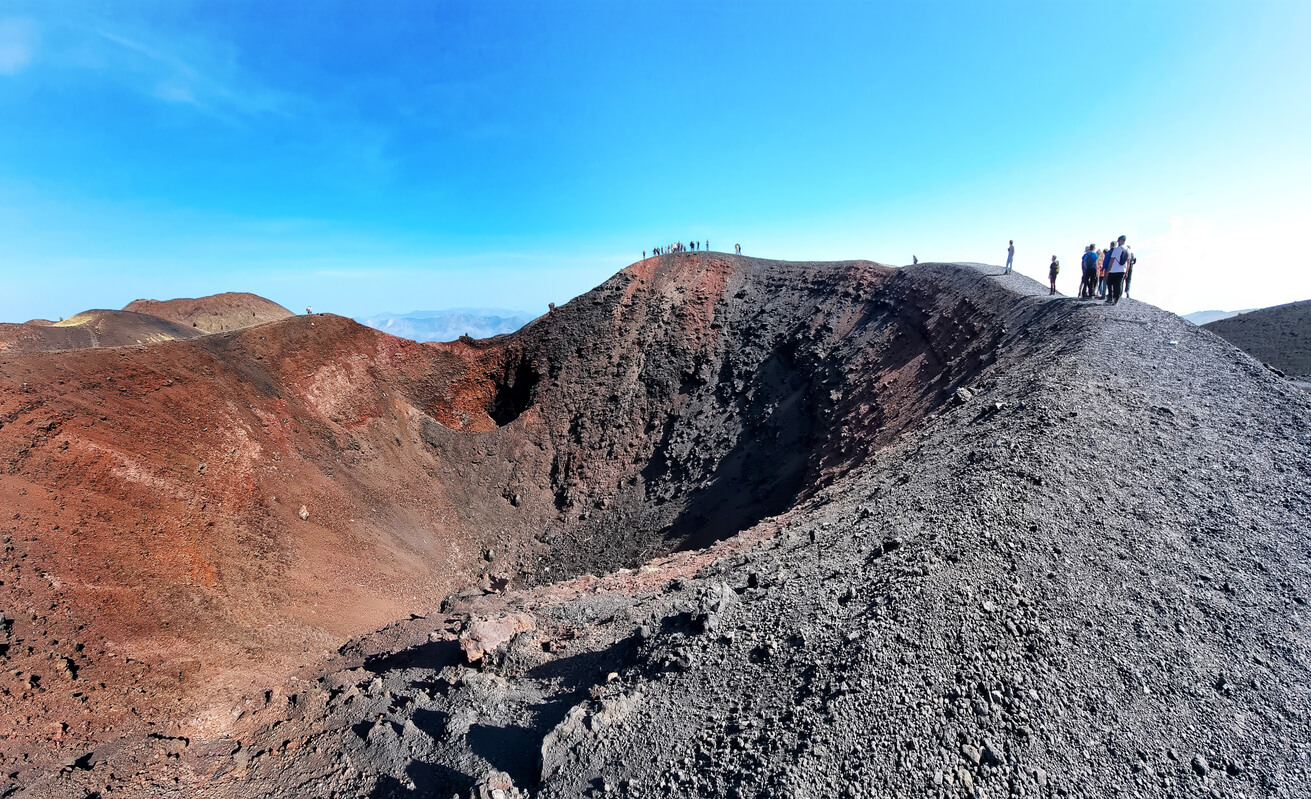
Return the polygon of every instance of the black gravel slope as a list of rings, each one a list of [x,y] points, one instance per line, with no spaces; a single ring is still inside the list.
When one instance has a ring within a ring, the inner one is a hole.
[[[1303,381],[1311,380],[1311,300],[1256,310],[1207,324],[1205,328],[1222,337],[1259,360]]]

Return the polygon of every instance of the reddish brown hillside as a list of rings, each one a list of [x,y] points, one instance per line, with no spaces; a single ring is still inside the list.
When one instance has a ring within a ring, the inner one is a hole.
[[[203,334],[199,331],[147,314],[130,311],[90,310],[58,322],[36,320],[23,324],[0,323],[0,352],[44,352],[72,349],[126,346],[189,339]]]
[[[139,299],[128,304],[124,310],[153,315],[185,327],[192,327],[204,333],[209,333],[233,330],[279,320],[293,315],[291,311],[274,302],[250,293],[240,292],[229,292],[198,298],[181,298],[163,301]]]

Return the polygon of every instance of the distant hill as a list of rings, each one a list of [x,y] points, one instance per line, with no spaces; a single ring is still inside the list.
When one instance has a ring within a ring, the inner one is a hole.
[[[39,320],[23,324],[0,324],[0,351],[15,352],[45,352],[74,349],[126,346],[189,339],[204,335],[201,331],[151,315],[129,311],[89,310],[55,323]]]
[[[524,311],[480,308],[452,308],[440,310],[417,311],[401,314],[383,313],[368,317],[357,317],[355,321],[392,335],[417,341],[453,341],[464,335],[480,339],[514,332],[537,316]]]
[[[204,333],[211,333],[242,328],[290,317],[293,313],[281,305],[254,294],[242,292],[229,292],[198,298],[181,298],[163,301],[144,299],[138,299],[128,304],[123,310],[152,315]]]
[[[1290,375],[1303,377],[1311,375],[1311,299],[1252,311],[1206,324],[1205,328],[1219,335],[1256,358]]]
[[[1237,311],[1205,310],[1183,315],[1184,319],[1191,322],[1196,325],[1203,326],[1212,322],[1218,321],[1236,316],[1247,311]]]
[[[206,334],[243,328],[293,316],[291,312],[274,302],[250,293],[227,293],[198,298],[183,298],[164,301],[140,299],[128,304],[122,311],[99,309],[88,310],[57,322],[37,318],[21,324],[0,323],[0,351],[19,353],[129,346],[195,338]]]

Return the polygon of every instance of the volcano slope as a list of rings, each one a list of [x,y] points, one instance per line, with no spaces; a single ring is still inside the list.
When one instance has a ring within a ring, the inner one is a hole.
[[[511,338],[389,351],[389,338],[323,316],[256,328],[218,354],[191,341],[122,354],[203,352],[271,382],[298,428],[316,420],[319,451],[302,442],[303,475],[332,488],[386,470],[383,457],[361,443],[357,464],[323,457],[327,434],[400,438],[418,485],[386,496],[413,515],[421,497],[453,498],[452,512],[430,520],[441,541],[414,558],[491,546],[492,563],[452,561],[430,572],[435,587],[481,577],[481,587],[449,595],[441,610],[357,638],[206,727],[137,699],[141,723],[64,738],[6,761],[24,795],[477,796],[1137,795],[1307,795],[1307,678],[1308,400],[1217,337],[1134,300],[1112,308],[1038,295],[1034,282],[968,266],[924,265],[895,272],[868,264],[787,264],[710,255],[645,260]],[[30,607],[72,595],[46,592],[49,570],[33,549],[7,555],[33,593]],[[271,548],[302,546],[303,528],[258,512],[276,533]],[[267,617],[295,618],[309,600],[284,587]],[[260,362],[252,336],[276,328],[288,346]],[[339,380],[333,404],[311,389],[347,362],[361,364]],[[330,533],[381,541],[396,525],[375,522]],[[20,461],[0,487],[33,488],[34,466]],[[212,606],[241,606],[241,591],[229,585],[210,593]],[[234,633],[227,629],[191,639],[196,652]],[[70,659],[81,673],[108,672],[98,658]],[[363,400],[386,393],[395,418]],[[133,639],[161,644],[171,633],[157,628]],[[17,707],[42,720],[36,694]],[[383,557],[372,560],[375,575],[396,571]],[[58,434],[28,449],[57,448]],[[228,668],[254,672],[257,658]]]
[[[1206,329],[1224,338],[1258,359],[1302,382],[1311,382],[1311,299],[1252,311],[1205,325]]]

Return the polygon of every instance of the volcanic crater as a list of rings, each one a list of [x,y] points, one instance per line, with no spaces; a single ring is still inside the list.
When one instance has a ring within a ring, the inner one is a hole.
[[[1304,539],[1288,526],[1306,521],[1307,400],[1213,336],[1137,302],[1112,310],[1038,296],[1032,281],[972,265],[781,262],[709,253],[650,257],[509,336],[418,345],[331,315],[296,316],[176,342],[0,357],[0,501],[4,554],[4,767],[26,792],[338,796],[678,795],[953,794],[997,783],[1014,795],[1154,789],[1191,779],[1164,754],[1185,746],[1236,762],[1231,788],[1294,784],[1266,737],[1305,733],[1305,713],[1277,714],[1255,706],[1308,707],[1300,604],[1285,621],[1268,621],[1266,605],[1308,595]],[[1248,667],[1216,665],[1239,652],[1274,676],[1237,694],[1251,721],[1227,737],[1101,698],[1140,685],[1110,678],[1121,655],[1158,697],[1209,706],[1210,697],[1189,697],[1186,680],[1247,680]],[[1146,634],[1137,610],[1106,610],[1099,585],[1110,579],[1166,617],[1237,631],[1239,622],[1293,635],[1283,652],[1266,640],[1180,642],[1185,622]],[[1149,770],[1108,771],[1104,753],[1075,757],[1092,715],[1122,724],[1099,745],[1137,753]],[[1192,611],[1172,590],[1199,580],[1196,551],[1221,558],[1201,587],[1247,585]],[[1209,378],[1243,383],[1247,428],[1211,413]],[[1204,507],[1219,461],[1244,472],[1243,497]],[[1278,433],[1272,419],[1293,407],[1296,421]],[[1256,468],[1278,452],[1282,471]]]

